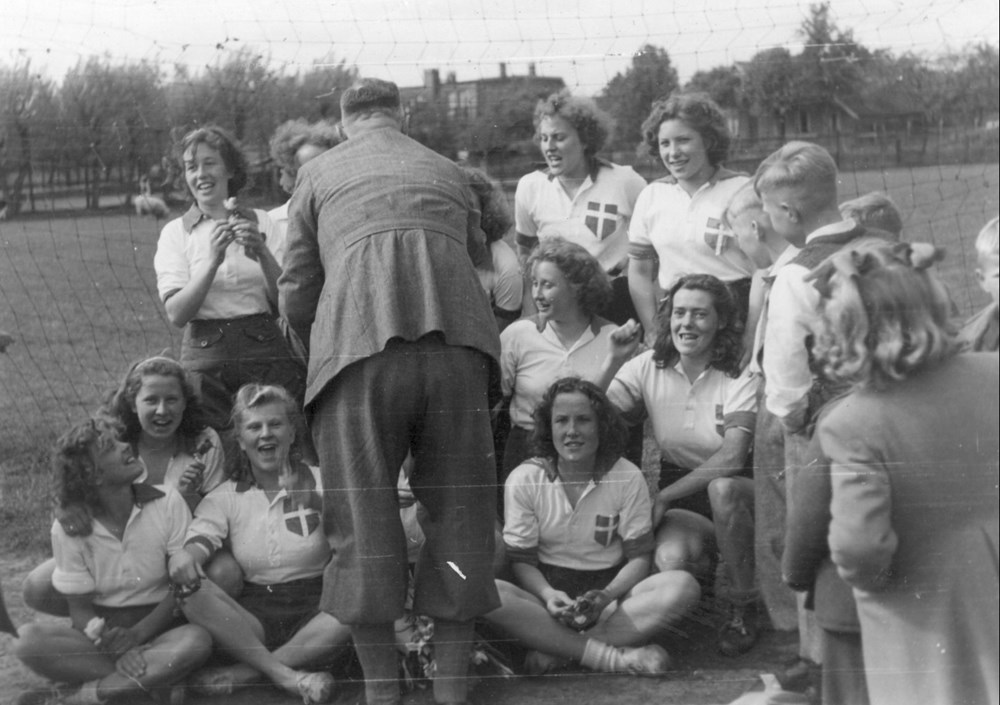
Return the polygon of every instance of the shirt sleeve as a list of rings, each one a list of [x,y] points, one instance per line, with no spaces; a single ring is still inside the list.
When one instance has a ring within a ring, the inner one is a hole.
[[[506,398],[513,397],[516,378],[517,364],[518,332],[521,326],[520,322],[516,322],[503,330],[500,335],[501,349],[500,363],[502,395]]]
[[[623,541],[623,547],[626,557],[630,559],[647,555],[653,551],[655,544],[651,520],[652,507],[648,488],[644,477],[638,469],[630,465],[634,472],[629,473],[628,482],[624,484],[620,519],[619,534]]]
[[[523,282],[517,257],[509,245],[503,241],[494,242],[492,246],[494,254],[494,271],[495,275],[493,291],[493,299],[495,307],[507,311],[520,311],[522,306],[523,290]]]
[[[886,466],[868,445],[866,430],[844,422],[844,416],[835,414],[819,425],[818,432],[823,453],[830,459],[831,485],[831,520],[828,539],[832,558],[842,579],[854,587],[866,590],[878,589],[888,581],[890,566],[898,544],[898,538],[892,526],[892,504],[890,478]],[[865,416],[857,416],[863,425]]]
[[[505,502],[504,507],[505,519],[503,531],[503,537],[508,559],[513,562],[521,562],[537,565],[538,559],[539,525],[533,499],[534,483],[529,479],[536,469],[530,465],[521,465],[513,471],[506,481],[504,490]]]
[[[757,396],[761,377],[755,375],[747,366],[738,378],[734,379],[729,378],[724,401],[724,412],[723,423],[724,431],[733,428],[739,428],[753,434],[756,426]]]
[[[182,550],[185,543],[186,534],[191,521],[191,514],[187,504],[180,493],[169,487],[165,492],[165,498],[161,500],[164,504],[165,521],[168,528],[166,549],[168,558]]]
[[[178,218],[166,224],[161,231],[154,257],[154,265],[157,281],[157,290],[161,301],[165,301],[171,295],[184,288],[190,280],[190,267],[184,245],[184,233],[182,221]]]
[[[258,220],[258,228],[265,238],[265,244],[271,252],[278,264],[282,265],[285,256],[287,240],[287,230],[279,227],[266,211],[255,209]]]
[[[279,311],[304,345],[309,346],[311,329],[325,278],[318,242],[318,214],[314,200],[312,173],[301,171],[289,207],[289,222],[283,272],[278,281],[279,293]]]
[[[819,293],[804,279],[809,271],[800,265],[788,264],[779,270],[770,293],[764,343],[763,364],[766,381],[766,405],[768,410],[780,419],[784,419],[797,412],[804,410],[808,403],[808,393],[812,384],[812,375],[809,365],[806,339],[811,332],[811,322],[816,318],[819,305]]]
[[[95,592],[97,586],[95,577],[85,561],[87,550],[85,537],[69,537],[63,530],[59,522],[55,520],[50,533],[55,565],[52,580],[53,587],[60,593],[68,595],[84,595]]]
[[[534,205],[535,190],[532,186],[531,181],[532,174],[528,174],[519,180],[515,193],[515,224],[517,244],[529,247],[537,243],[538,227],[533,213]]]
[[[233,484],[225,484],[215,489],[202,499],[195,509],[194,517],[187,530],[184,541],[184,545],[193,543],[202,546],[211,555],[221,547],[223,541],[229,534],[229,511],[235,489]]]
[[[647,260],[656,259],[657,255],[649,234],[649,218],[648,213],[652,205],[652,191],[655,185],[651,184],[646,186],[639,195],[635,203],[634,211],[630,220],[628,232],[629,247],[628,252],[630,258],[641,260]]]
[[[217,487],[225,480],[224,453],[221,440],[216,431],[211,428],[207,428],[199,434],[195,445],[196,449],[207,440],[212,444],[202,458],[205,468],[202,474],[202,482],[198,493],[205,496]]]
[[[640,370],[647,353],[627,361],[619,370],[611,382],[607,391],[607,395],[609,399],[621,413],[628,423],[635,424],[642,420],[646,414],[645,397]]]

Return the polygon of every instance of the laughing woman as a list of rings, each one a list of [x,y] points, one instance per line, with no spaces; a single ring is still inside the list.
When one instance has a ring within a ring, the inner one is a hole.
[[[279,384],[299,396],[304,387],[304,368],[295,361],[275,320],[277,294],[276,286],[285,247],[284,237],[261,209],[233,208],[233,200],[248,181],[248,163],[234,138],[220,127],[208,126],[187,133],[179,146],[186,183],[195,203],[186,214],[168,223],[161,232],[154,261],[158,291],[171,324],[185,329],[181,361],[197,382],[210,424],[218,429],[227,427],[235,391],[248,382]]]
[[[647,183],[631,167],[612,164],[596,156],[604,147],[611,128],[611,118],[590,99],[572,96],[566,90],[550,96],[538,105],[534,116],[535,136],[547,167],[544,171],[534,171],[521,178],[516,189],[515,202],[516,239],[520,260],[525,261],[538,244],[553,236],[558,236],[583,247],[598,260],[600,266],[613,280],[614,297],[607,313],[609,319],[620,324],[634,316],[626,278],[629,223],[637,198]],[[532,301],[525,297],[525,313],[532,313]]]

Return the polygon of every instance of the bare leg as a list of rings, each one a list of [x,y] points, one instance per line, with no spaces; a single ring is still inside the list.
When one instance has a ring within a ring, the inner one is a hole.
[[[735,597],[745,597],[754,594],[754,563],[753,482],[750,478],[736,477],[714,480],[708,487],[709,498],[712,506],[716,539],[730,580],[730,585]]]
[[[55,560],[50,558],[32,570],[24,580],[22,591],[25,604],[35,610],[44,613],[64,617],[69,616],[68,604],[66,600],[52,585],[51,579],[55,568]]]
[[[183,607],[184,613],[190,622],[204,627],[223,650],[264,675],[279,687],[291,693],[298,693],[297,681],[300,675],[297,671],[282,663],[263,644],[264,633],[260,622],[221,589],[210,581],[204,580],[199,590],[185,600]]]
[[[166,685],[180,680],[209,657],[212,639],[204,629],[191,625],[187,625],[170,630],[152,640],[141,653],[146,664],[146,673],[134,680],[116,672],[114,661],[99,651],[86,636],[66,625],[29,624],[23,627],[14,649],[16,655],[32,670],[54,681],[73,683],[84,683],[96,681],[97,695],[104,698]]]
[[[697,582],[688,572],[676,570],[654,574],[637,584],[610,615],[585,633],[587,637],[615,646],[636,646],[649,643],[652,639],[665,632],[695,606],[700,598],[700,589]]]
[[[538,598],[532,594],[508,582],[496,581],[501,600],[501,607],[485,615],[485,619],[502,629],[530,648],[566,659],[578,661],[582,658],[587,641],[587,637],[565,626],[552,617]]]
[[[686,510],[676,509],[668,511],[655,533],[656,547],[653,560],[659,571],[684,570],[700,580],[712,580],[713,553],[715,549],[714,530],[712,522],[700,515]]]
[[[243,571],[233,556],[227,549],[221,549],[214,554],[205,568],[207,577],[231,597],[238,598],[243,591]]]

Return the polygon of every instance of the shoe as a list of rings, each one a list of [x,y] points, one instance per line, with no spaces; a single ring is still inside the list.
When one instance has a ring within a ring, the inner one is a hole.
[[[734,657],[744,654],[753,647],[759,636],[759,628],[756,616],[756,609],[753,604],[739,605],[730,606],[730,618],[721,628],[718,641],[718,649],[721,654],[728,657]]]
[[[199,695],[212,696],[221,696],[233,694],[235,688],[233,676],[229,669],[225,667],[208,667],[195,672],[188,681],[191,691]]]
[[[335,686],[335,680],[331,674],[326,672],[303,672],[298,677],[296,683],[297,692],[302,697],[304,705],[310,705],[314,703],[325,703],[331,700]]]
[[[534,676],[540,676],[560,670],[568,665],[569,661],[560,657],[548,654],[535,650],[531,650],[526,654],[524,664],[524,669],[527,675]]]
[[[634,675],[650,677],[661,677],[667,675],[672,665],[672,660],[666,650],[655,643],[641,647],[624,647],[617,649],[621,658],[620,665],[621,671]]]

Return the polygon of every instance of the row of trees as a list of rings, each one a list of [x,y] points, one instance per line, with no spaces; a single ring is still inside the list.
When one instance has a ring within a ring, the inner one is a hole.
[[[339,119],[338,92],[355,80],[357,69],[330,58],[293,74],[274,66],[268,57],[244,47],[196,73],[180,65],[169,72],[147,61],[119,64],[106,57],[83,58],[57,85],[36,71],[28,60],[0,70],[0,195],[13,215],[26,206],[35,209],[35,187],[40,184],[49,192],[60,186],[83,187],[87,208],[99,208],[101,192],[127,193],[168,155],[173,135],[199,123],[216,122],[232,130],[261,162],[267,157],[267,142],[275,127],[288,118]],[[799,31],[803,49],[795,54],[783,46],[761,50],[748,61],[699,72],[682,88],[705,91],[732,113],[769,117],[783,140],[790,117],[803,106],[828,104],[890,93],[922,114],[924,125],[982,125],[998,115],[1000,64],[996,47],[983,44],[933,58],[868,49],[856,41],[851,30],[837,27],[826,2],[812,6]],[[456,115],[444,101],[416,103],[410,111],[410,133],[443,154],[500,152],[531,139],[531,117],[541,89],[547,92],[552,84],[514,76],[492,95],[489,106],[468,117]],[[628,70],[614,76],[596,99],[617,119],[611,147],[620,151],[633,150],[652,101],[682,87],[666,49],[647,44],[636,53]],[[161,184],[171,182],[169,166],[163,164]]]
[[[12,216],[25,206],[35,210],[35,188],[41,183],[49,192],[61,185],[82,185],[87,208],[99,208],[101,192],[113,181],[116,192],[129,191],[142,175],[160,172],[166,182],[172,168],[163,163],[175,135],[195,125],[213,121],[228,127],[258,159],[267,155],[267,142],[276,126],[287,119],[303,117],[312,121],[324,118],[338,119],[337,91],[352,83],[357,71],[340,61],[317,61],[307,70],[290,76],[275,69],[267,57],[244,48],[196,75],[179,65],[169,77],[156,65],[148,62],[114,63],[107,57],[86,57],[68,72],[58,86],[24,61],[12,67],[0,66],[0,194]]]

